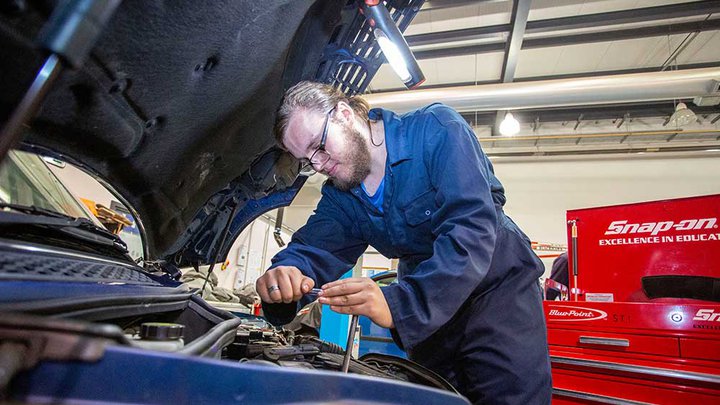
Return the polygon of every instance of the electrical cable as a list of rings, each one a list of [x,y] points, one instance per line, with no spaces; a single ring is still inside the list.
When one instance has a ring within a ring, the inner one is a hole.
[[[378,147],[383,145],[384,143],[384,137],[383,139],[379,144],[375,144],[374,140],[373,139],[371,124],[369,118],[367,121],[371,143],[374,146]]]

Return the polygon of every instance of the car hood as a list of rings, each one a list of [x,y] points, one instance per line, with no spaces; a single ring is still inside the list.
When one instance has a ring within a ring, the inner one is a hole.
[[[37,115],[28,124],[24,145],[72,162],[107,182],[136,210],[145,231],[149,258],[162,258],[176,251],[191,229],[219,232],[217,226],[199,226],[192,221],[205,209],[209,215],[208,203],[241,198],[227,193],[245,189],[245,194],[270,193],[301,184],[292,168],[295,162],[273,148],[272,126],[284,90],[299,81],[314,78],[324,48],[337,24],[345,2],[298,0],[256,1],[194,1],[128,0],[119,5],[82,68],[64,71],[49,93]],[[17,8],[0,10],[0,39],[5,56],[1,64],[0,118],[5,122],[32,81],[46,56],[32,42],[55,5],[53,1],[17,2]],[[255,161],[266,178],[275,179],[271,185],[247,172]],[[283,176],[265,169],[268,163],[285,162]],[[291,198],[284,197],[275,203],[287,203]]]

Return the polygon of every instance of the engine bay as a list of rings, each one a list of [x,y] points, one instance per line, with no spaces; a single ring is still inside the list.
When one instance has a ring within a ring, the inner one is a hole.
[[[93,362],[102,359],[104,351],[111,346],[120,346],[149,354],[170,353],[271,368],[286,368],[340,372],[345,351],[342,347],[314,336],[274,327],[262,318],[243,314],[236,315],[215,308],[194,294],[178,296],[179,301],[162,309],[148,299],[134,304],[122,305],[122,311],[110,301],[105,303],[89,301],[75,305],[71,317],[66,314],[43,314],[42,306],[35,305],[34,309],[26,308],[28,313],[5,313],[0,319],[0,340],[18,342],[23,348],[23,361],[15,368],[14,373],[29,369],[44,360]],[[348,373],[412,383],[456,393],[455,389],[440,376],[411,361],[399,357],[370,353],[358,359],[352,358]],[[179,302],[184,302],[184,308],[177,310]]]

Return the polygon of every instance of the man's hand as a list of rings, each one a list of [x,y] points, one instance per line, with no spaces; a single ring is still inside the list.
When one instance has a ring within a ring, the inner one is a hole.
[[[318,301],[322,304],[329,304],[332,311],[345,314],[365,315],[378,325],[385,328],[393,328],[394,325],[389,307],[385,298],[378,285],[368,277],[354,278],[343,279],[324,285],[319,295]]]
[[[315,283],[311,278],[304,276],[298,268],[293,266],[279,266],[269,270],[256,281],[256,291],[260,296],[262,301],[269,303],[289,303],[300,300],[300,298],[314,287]]]

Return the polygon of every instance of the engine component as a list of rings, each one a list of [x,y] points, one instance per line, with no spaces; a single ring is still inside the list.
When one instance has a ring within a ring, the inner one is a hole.
[[[315,336],[295,335],[293,331],[279,330],[244,323],[238,329],[235,340],[225,351],[223,358],[242,362],[267,366],[277,366],[308,369],[342,371],[345,350],[339,345],[321,340]],[[388,355],[368,354],[359,360],[351,359],[349,365],[348,372],[362,375],[410,382],[457,393],[454,387],[437,374],[415,363],[405,359]]]

